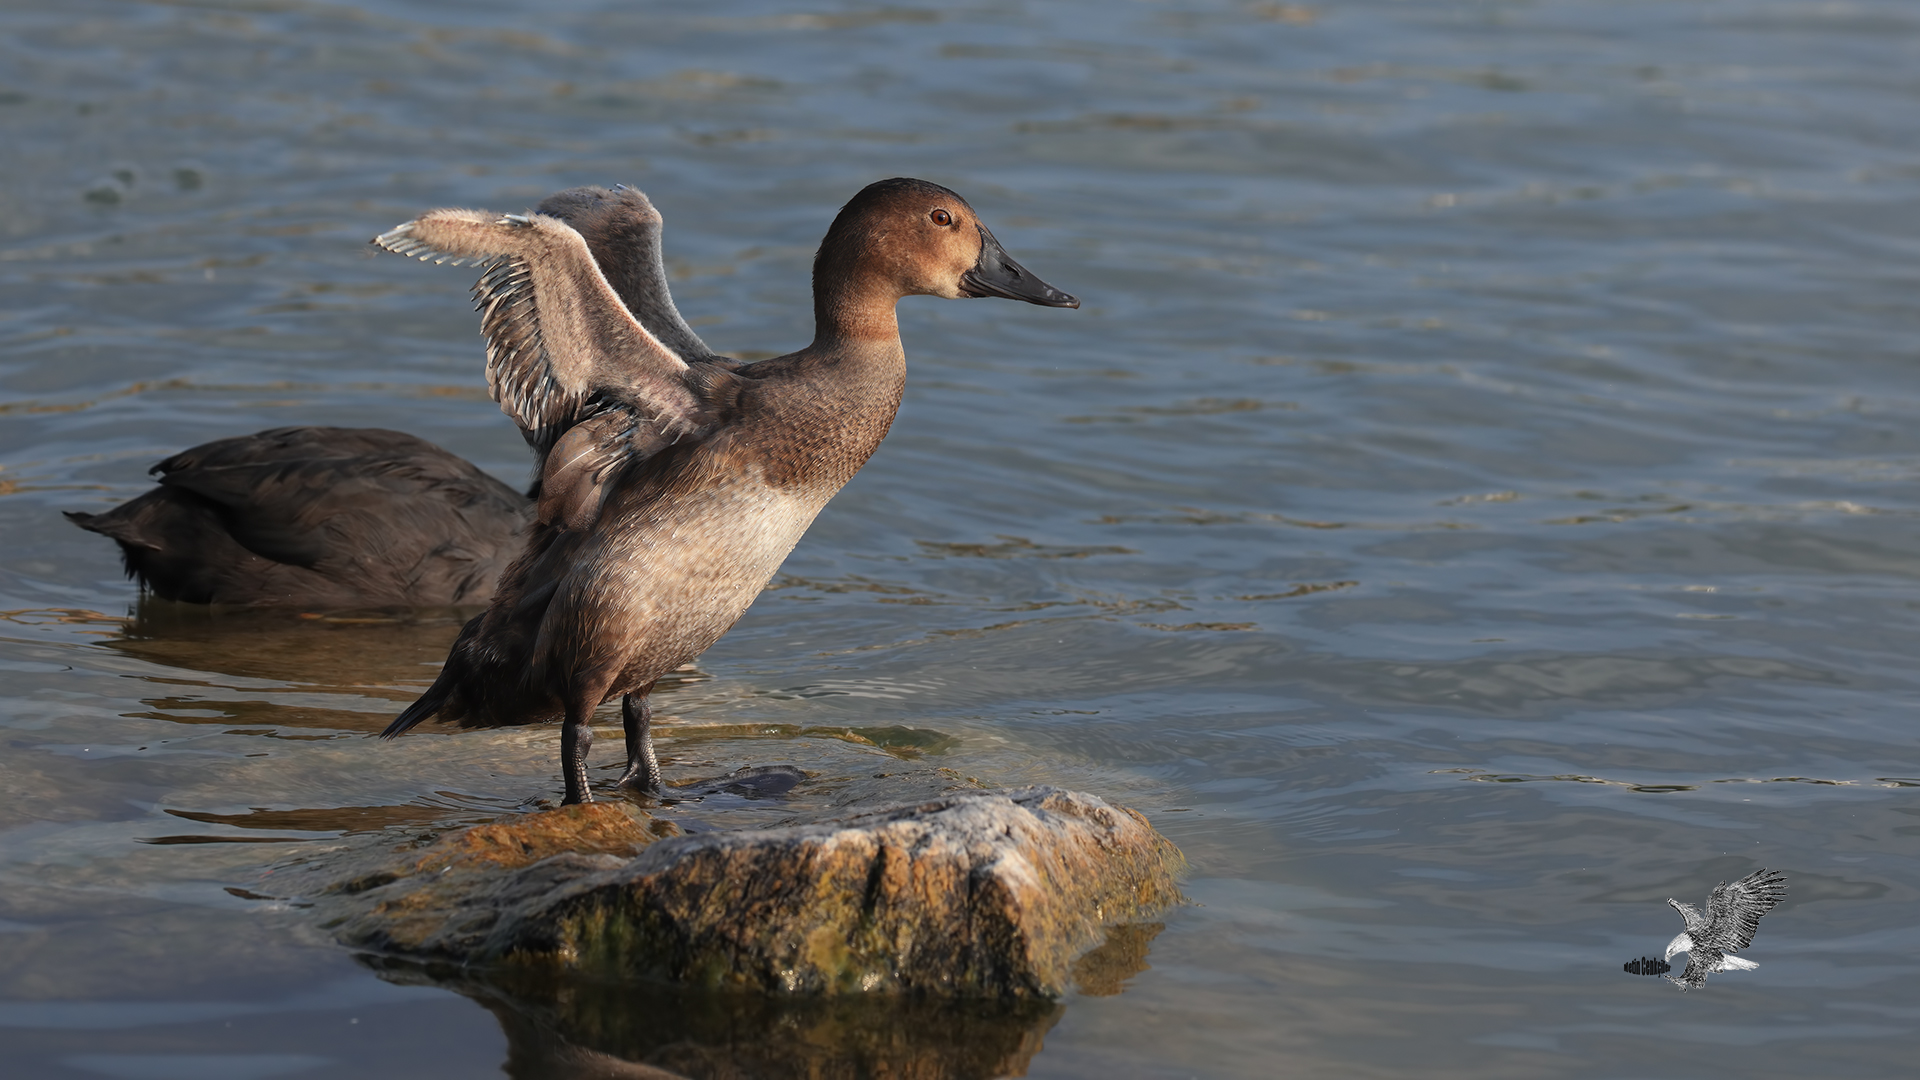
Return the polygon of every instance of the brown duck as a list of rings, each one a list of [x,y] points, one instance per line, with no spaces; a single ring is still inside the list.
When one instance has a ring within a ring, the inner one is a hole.
[[[895,178],[868,186],[840,210],[813,263],[816,339],[798,352],[752,364],[688,363],[633,317],[578,232],[551,216],[435,210],[376,239],[387,249],[425,259],[490,262],[479,288],[495,396],[538,445],[547,444],[536,521],[487,611],[466,624],[435,684],[383,733],[392,738],[435,715],[467,728],[561,720],[566,803],[591,800],[586,771],[592,711],[604,701],[622,694],[628,765],[619,783],[648,792],[660,787],[646,698],[658,678],[703,652],[746,610],[825,503],[856,473],[888,431],[904,389],[905,361],[894,308],[902,296],[1004,297],[1057,308],[1079,305],[1014,262],[959,194],[925,181]]]
[[[459,457],[415,436],[379,428],[289,427],[217,440],[181,452],[153,466],[157,487],[105,513],[66,512],[74,524],[117,541],[128,574],[156,597],[191,603],[319,608],[478,605],[490,599],[501,573],[519,552],[522,531],[532,516],[532,501]],[[535,211],[568,222],[581,236],[624,305],[656,338],[690,363],[735,363],[712,352],[680,317],[668,290],[660,243],[663,218],[640,191],[618,185],[570,189],[551,196]]]

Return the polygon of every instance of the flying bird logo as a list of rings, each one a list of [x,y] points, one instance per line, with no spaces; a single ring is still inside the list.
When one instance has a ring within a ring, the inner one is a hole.
[[[1758,964],[1732,954],[1751,945],[1760,918],[1785,898],[1784,874],[1763,868],[1733,883],[1722,882],[1709,893],[1704,916],[1696,907],[1671,899],[1667,901],[1685,919],[1685,929],[1668,944],[1663,958],[1668,961],[1678,952],[1688,952],[1688,962],[1681,976],[1662,975],[1685,991],[1702,986],[1711,973],[1730,970],[1751,970]]]

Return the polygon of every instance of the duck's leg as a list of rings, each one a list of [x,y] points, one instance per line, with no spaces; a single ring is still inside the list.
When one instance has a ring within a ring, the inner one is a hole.
[[[590,726],[592,705],[582,707],[578,701],[569,705],[563,725],[562,740],[562,761],[566,790],[563,805],[593,802],[587,778],[586,763],[593,739]]]
[[[623,696],[622,711],[628,761],[626,771],[618,782],[619,786],[650,794],[656,794],[661,788],[662,777],[652,743],[651,730],[651,708],[647,698],[653,686],[649,685],[637,691]]]

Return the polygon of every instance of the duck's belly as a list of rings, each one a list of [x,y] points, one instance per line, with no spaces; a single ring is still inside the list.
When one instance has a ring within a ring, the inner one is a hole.
[[[576,678],[591,672],[617,673],[606,694],[633,691],[694,658],[724,634],[759,594],[831,495],[743,480],[727,487],[686,494],[602,521],[596,550],[585,556],[570,575],[564,599],[549,612],[567,625],[547,627],[572,643],[571,654],[554,657]]]

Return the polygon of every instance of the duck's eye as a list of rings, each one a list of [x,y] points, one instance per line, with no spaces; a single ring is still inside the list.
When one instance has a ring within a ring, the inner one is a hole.
[[[936,209],[931,212],[930,217],[933,222],[938,226],[945,227],[951,225],[952,219],[948,211],[944,209]]]

